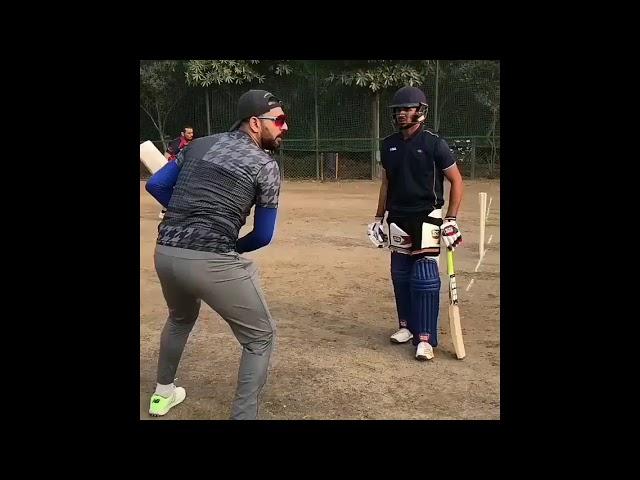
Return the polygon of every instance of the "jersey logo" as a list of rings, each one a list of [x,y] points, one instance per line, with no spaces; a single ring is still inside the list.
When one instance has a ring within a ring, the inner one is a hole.
[[[392,147],[388,150],[391,151],[395,151],[398,149],[396,147]]]
[[[420,149],[417,149],[417,153],[422,153],[424,152]]]

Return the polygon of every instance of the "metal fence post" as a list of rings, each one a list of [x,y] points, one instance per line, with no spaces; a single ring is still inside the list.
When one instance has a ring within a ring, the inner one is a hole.
[[[317,77],[317,63],[314,69],[314,100],[315,122],[315,133],[316,167],[316,180],[320,180],[320,166],[319,143],[319,129],[318,106],[318,100]]]
[[[209,92],[209,91],[208,87],[205,87],[205,93],[206,109],[207,125],[207,129],[208,135],[211,135],[210,111]]]
[[[376,91],[372,97],[372,118],[371,153],[371,180],[375,180],[376,176],[377,166],[380,158],[379,145],[379,115],[380,91]]]

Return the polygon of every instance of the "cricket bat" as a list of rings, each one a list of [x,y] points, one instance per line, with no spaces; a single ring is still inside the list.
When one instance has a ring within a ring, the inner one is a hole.
[[[447,269],[449,277],[449,292],[450,304],[448,308],[448,313],[450,325],[450,333],[454,347],[455,353],[458,359],[463,359],[466,355],[461,328],[460,317],[458,302],[456,282],[453,257],[453,251],[447,248]]]
[[[153,174],[154,174],[169,162],[164,156],[155,146],[151,141],[148,140],[140,144],[140,159],[147,169]]]

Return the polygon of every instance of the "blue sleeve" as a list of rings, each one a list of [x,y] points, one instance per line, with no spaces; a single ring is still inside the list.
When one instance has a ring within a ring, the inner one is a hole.
[[[239,239],[236,244],[236,252],[241,253],[256,250],[268,244],[272,239],[275,227],[277,208],[268,208],[255,206],[254,227],[250,233]]]
[[[168,206],[173,190],[174,185],[176,184],[180,168],[180,167],[175,161],[171,161],[150,177],[145,186],[146,190],[160,203],[166,208]]]

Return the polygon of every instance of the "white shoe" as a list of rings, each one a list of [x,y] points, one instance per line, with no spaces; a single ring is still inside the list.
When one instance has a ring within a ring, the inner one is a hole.
[[[417,347],[416,354],[416,359],[421,360],[429,360],[434,358],[433,347],[427,342],[420,342]]]
[[[396,343],[405,343],[412,339],[413,337],[412,333],[406,328],[401,328],[390,337],[391,342]]]
[[[176,387],[170,397],[166,398],[156,394],[152,395],[150,402],[149,414],[152,416],[162,416],[167,414],[170,409],[184,401],[187,393],[183,387]]]

